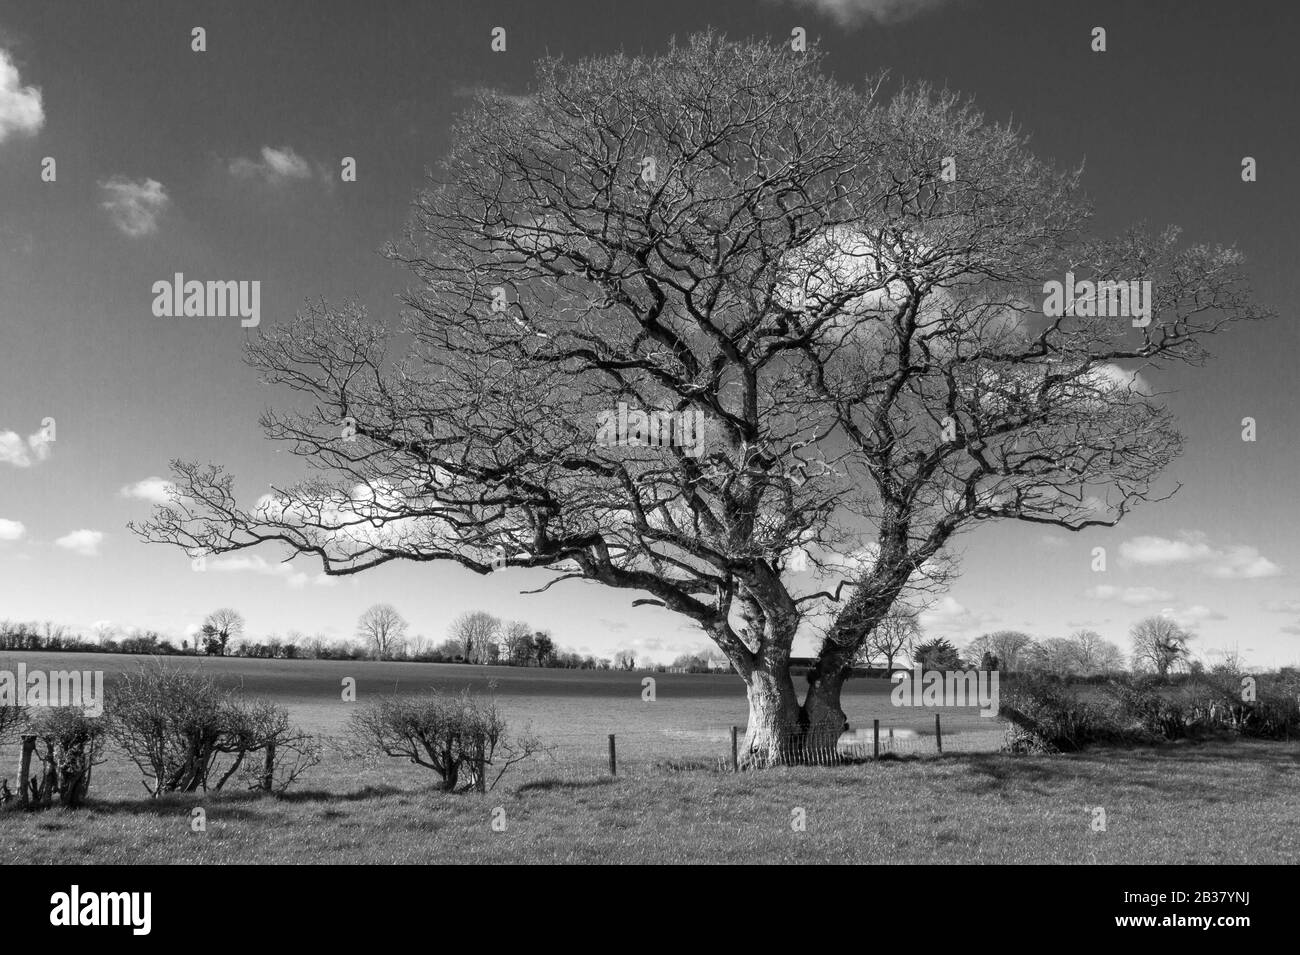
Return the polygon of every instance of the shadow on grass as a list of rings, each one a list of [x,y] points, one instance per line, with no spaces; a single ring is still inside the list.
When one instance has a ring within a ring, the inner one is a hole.
[[[1087,777],[1108,777],[1122,781],[1125,786],[1164,796],[1186,796],[1189,786],[1201,786],[1201,796],[1207,801],[1219,801],[1212,791],[1218,781],[1210,775],[1231,768],[1233,775],[1229,785],[1239,786],[1239,771],[1249,766],[1284,774],[1300,767],[1300,748],[1293,744],[1238,740],[1186,740],[1134,748],[1098,745],[1073,753],[1045,756],[1014,756],[1006,754],[965,754],[948,758],[962,761],[981,779],[974,794],[1005,793],[1018,786],[1040,795],[1048,795],[1042,785]]]
[[[88,799],[81,809],[65,810],[57,806],[30,812],[35,817],[45,817],[47,821],[40,823],[41,828],[53,829],[64,825],[56,820],[63,814],[87,811],[106,815],[129,814],[170,815],[178,813],[188,814],[192,808],[209,808],[220,804],[224,818],[251,818],[258,815],[258,809],[268,804],[283,803],[292,804],[316,802],[330,804],[363,802],[408,792],[389,785],[373,786],[345,793],[310,790],[294,791],[277,796],[253,792],[221,792],[169,793],[157,798],[141,798],[113,800]],[[3,811],[23,813],[16,801],[5,806]]]
[[[971,791],[973,795],[1008,794],[1011,789],[1024,788],[1036,795],[1049,795],[1045,785],[1055,780],[1076,775],[1077,771],[1070,771],[1069,760],[1058,757],[1017,757],[1006,754],[984,753],[956,754],[946,758],[966,766],[976,777],[976,785]]]
[[[606,786],[615,781],[610,776],[590,779],[581,780],[547,779],[531,781],[518,786],[515,791],[519,793],[534,791],[548,792],[581,790]]]

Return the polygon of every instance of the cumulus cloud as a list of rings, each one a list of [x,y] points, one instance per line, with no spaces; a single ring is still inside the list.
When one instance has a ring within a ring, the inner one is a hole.
[[[17,68],[8,52],[0,49],[0,143],[13,134],[32,135],[42,127],[45,119],[40,88],[30,86],[23,86]]]
[[[796,6],[813,9],[833,20],[842,27],[857,27],[868,21],[879,23],[892,23],[902,21],[940,6],[945,0],[793,0]]]
[[[158,476],[151,476],[144,479],[122,487],[119,493],[123,497],[141,500],[156,504],[165,504],[170,503],[172,499],[171,495],[176,487],[172,482]]]
[[[295,569],[289,562],[271,562],[259,555],[237,555],[209,559],[206,563],[206,570],[221,572],[251,572],[283,579],[291,587],[296,589],[305,587],[310,583],[317,586],[333,586],[337,580],[324,574],[311,575]]]
[[[1275,600],[1265,601],[1262,605],[1263,609],[1269,612],[1292,614],[1300,614],[1300,599],[1285,599],[1283,600]]]
[[[293,180],[307,179],[312,176],[311,165],[288,146],[278,147],[262,146],[260,160],[242,157],[232,160],[229,165],[229,172],[237,178],[260,178],[271,184],[278,184]]]
[[[0,431],[0,462],[20,468],[30,467],[37,462],[47,460],[50,455],[50,449],[54,439],[49,431],[42,429],[26,437],[25,442],[19,434],[11,430]]]
[[[1260,554],[1257,548],[1245,545],[1212,546],[1203,534],[1187,532],[1174,539],[1152,536],[1142,536],[1123,542],[1120,547],[1121,559],[1127,563],[1150,566],[1167,566],[1183,564],[1197,564],[1207,576],[1225,579],[1249,579],[1276,576],[1282,572],[1280,567]]]
[[[55,545],[80,555],[88,557],[99,556],[99,547],[105,536],[102,532],[86,529],[79,529],[71,532],[55,540]]]
[[[1199,603],[1182,608],[1176,608],[1166,607],[1161,610],[1159,614],[1172,620],[1185,629],[1192,630],[1198,625],[1208,620],[1222,620],[1227,619],[1225,615]]]
[[[1131,606],[1138,606],[1170,600],[1174,596],[1170,593],[1150,586],[1132,587],[1121,587],[1110,585],[1100,585],[1088,589],[1086,593],[1090,598],[1109,601],[1115,600]]]
[[[944,596],[920,614],[920,623],[925,630],[939,636],[973,636],[997,620],[995,615],[972,611],[950,596]]]
[[[7,519],[0,519],[0,542],[18,541],[25,535],[26,531],[25,526],[20,522]]]
[[[101,207],[107,211],[114,224],[123,234],[135,238],[151,234],[157,230],[158,219],[170,201],[163,184],[153,179],[132,180],[119,175],[98,183],[104,197]]]
[[[1206,573],[1214,577],[1229,579],[1250,579],[1277,576],[1282,572],[1280,567],[1260,554],[1257,548],[1243,545],[1228,546],[1216,556],[1215,562],[1206,568]]]

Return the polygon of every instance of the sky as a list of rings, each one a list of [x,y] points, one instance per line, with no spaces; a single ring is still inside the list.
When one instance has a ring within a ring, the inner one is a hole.
[[[1085,164],[1084,185],[1103,233],[1137,222],[1182,225],[1186,242],[1234,242],[1244,251],[1257,298],[1279,316],[1213,341],[1210,364],[1156,375],[1187,443],[1167,477],[1183,486],[1171,501],[1139,508],[1115,528],[1073,533],[1010,523],[982,526],[958,540],[962,575],[923,617],[927,633],[961,642],[998,628],[1056,637],[1085,626],[1126,647],[1128,628],[1143,615],[1166,612],[1193,629],[1203,658],[1233,649],[1257,667],[1300,663],[1300,553],[1294,476],[1300,471],[1296,325],[1298,180],[1290,163],[1300,152],[1294,38],[1300,30],[1300,6],[1290,2],[1043,3],[1039,0],[774,0],[611,5],[607,2],[100,2],[9,1],[0,10],[0,619],[53,620],[85,631],[102,620],[185,639],[213,608],[237,606],[255,637],[299,631],[347,639],[367,605],[392,602],[417,632],[437,642],[459,612],[481,609],[550,630],[562,646],[606,657],[625,647],[657,661],[709,646],[703,633],[663,609],[631,606],[637,594],[574,582],[527,596],[546,576],[514,568],[483,577],[454,566],[388,565],[354,578],[327,579],[303,559],[280,565],[277,551],[246,552],[197,574],[177,549],[140,542],[125,525],[146,516],[173,457],[223,463],[246,501],[300,472],[256,427],[260,412],[280,399],[241,360],[248,329],[236,318],[175,319],[152,314],[153,283],[174,276],[261,281],[261,324],[286,322],[307,300],[355,298],[388,320],[408,278],[377,251],[399,235],[424,171],[448,150],[450,121],[479,86],[524,93],[538,56],[662,51],[670,39],[712,26],[732,37],[786,38],[799,26],[828,53],[826,68],[848,83],[882,70],[971,94],[990,120],[1018,123],[1039,154],[1065,165]],[[356,182],[340,181],[342,158],[356,159]],[[1241,161],[1254,156],[1258,181],[1242,182]],[[506,29],[506,51],[490,50],[492,28]],[[1242,441],[1242,418],[1256,419],[1257,440]],[[1093,570],[1092,549],[1106,547],[1107,571]],[[1091,50],[1096,26],[1106,29],[1106,52]],[[192,28],[205,29],[206,50],[192,50]]]

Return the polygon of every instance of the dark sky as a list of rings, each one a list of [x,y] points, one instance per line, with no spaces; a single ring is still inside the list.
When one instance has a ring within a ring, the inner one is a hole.
[[[827,68],[849,83],[881,70],[972,94],[990,119],[1020,124],[1040,153],[1068,166],[1082,161],[1102,232],[1137,221],[1184,226],[1186,242],[1236,242],[1246,253],[1258,295],[1280,318],[1223,338],[1209,367],[1161,377],[1188,441],[1170,476],[1185,485],[1174,501],[1141,510],[1117,530],[1065,536],[1030,527],[987,527],[963,540],[965,575],[926,618],[930,631],[962,640],[1001,626],[1052,636],[1088,624],[1119,643],[1137,616],[1166,609],[1200,630],[1201,652],[1237,646],[1258,664],[1297,662],[1300,631],[1297,524],[1296,326],[1297,68],[1300,5],[1293,2],[978,2],[974,0],[612,3],[64,2],[9,0],[0,12],[0,616],[155,627],[179,636],[219,604],[240,605],[257,635],[296,629],[346,636],[365,605],[387,599],[436,640],[457,612],[484,607],[552,629],[561,643],[608,655],[624,645],[667,658],[704,640],[657,610],[631,610],[629,594],[578,586],[528,598],[514,592],[538,582],[519,571],[484,580],[452,568],[400,567],[324,587],[312,567],[275,568],[276,555],[238,557],[217,573],[193,574],[178,553],[138,543],[123,526],[148,506],[122,490],[164,473],[172,456],[226,462],[250,496],[295,473],[256,429],[257,413],[275,399],[239,359],[245,331],[235,322],[161,320],[150,313],[152,283],[179,271],[196,278],[260,279],[263,323],[282,321],[308,298],[356,296],[378,316],[391,316],[405,278],[374,253],[399,231],[423,170],[447,149],[450,119],[478,85],[523,92],[538,55],[661,51],[669,40],[712,25],[729,35],[785,38],[798,25],[828,53]],[[28,440],[47,416],[57,420],[57,440],[42,450]],[[1113,561],[1105,579],[1089,570],[1089,550],[1106,545]],[[358,182],[338,182],[342,156],[357,158]],[[1241,182],[1241,157],[1257,158],[1259,182]],[[1258,419],[1259,441],[1240,441],[1242,417]],[[190,51],[191,27],[207,29],[207,52]],[[491,29],[507,29],[507,52],[489,51]],[[56,158],[57,181],[40,181],[42,158]],[[1089,49],[1095,26],[1107,29],[1107,52]]]

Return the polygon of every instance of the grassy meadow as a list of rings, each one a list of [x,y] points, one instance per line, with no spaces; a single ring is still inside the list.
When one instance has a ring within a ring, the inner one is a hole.
[[[0,863],[711,862],[878,862],[1245,863],[1300,862],[1300,743],[1215,742],[1048,757],[1014,757],[995,753],[1001,727],[971,710],[943,710],[945,756],[933,757],[933,710],[891,707],[888,681],[857,679],[847,684],[844,707],[855,730],[880,718],[886,748],[898,758],[841,767],[800,767],[737,775],[725,772],[730,726],[746,722],[744,688],[735,676],[491,668],[433,664],[174,658],[169,664],[202,668],[224,684],[278,701],[307,731],[330,738],[342,732],[351,705],[340,698],[343,678],[355,678],[358,697],[428,688],[485,690],[492,679],[501,709],[514,726],[530,726],[549,751],[512,772],[487,796],[437,794],[428,770],[394,760],[362,763],[327,747],[325,759],[280,799],[229,791],[148,799],[136,768],[114,749],[94,772],[90,805],[76,812],[0,813]],[[143,659],[118,655],[11,653],[0,655],[0,668],[104,669],[107,680]],[[17,748],[0,746],[0,777],[17,777]],[[619,775],[608,777],[607,736],[617,736]],[[189,821],[196,806],[206,812],[207,831],[193,832]],[[656,678],[656,701],[643,702],[641,680]],[[1093,807],[1106,810],[1107,831],[1093,832]],[[795,809],[804,810],[805,830],[791,828]]]

